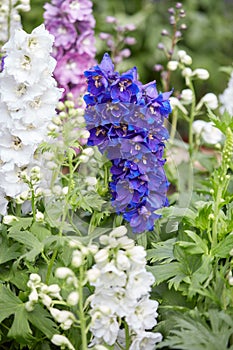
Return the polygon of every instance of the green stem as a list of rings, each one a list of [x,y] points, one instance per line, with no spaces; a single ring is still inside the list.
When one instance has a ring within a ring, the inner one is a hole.
[[[58,252],[58,249],[55,249],[53,252],[53,254],[49,263],[47,272],[46,277],[46,284],[49,284],[49,282],[52,271],[53,266]]]
[[[178,116],[177,109],[175,109],[172,116],[172,123],[170,137],[170,141],[172,145],[173,142],[175,137],[177,126]]]
[[[219,186],[217,192],[216,199],[214,203],[214,214],[212,230],[212,248],[214,248],[217,244],[218,225],[219,208],[220,202],[222,195],[222,186]]]
[[[87,345],[86,326],[86,320],[84,310],[83,290],[83,286],[84,272],[83,266],[80,266],[79,273],[79,282],[78,286],[79,300],[78,304],[79,308],[80,327],[81,332],[82,346],[82,350],[87,350]]]
[[[192,161],[193,155],[194,142],[193,141],[193,126],[192,126],[195,116],[195,111],[196,99],[194,87],[192,82],[190,80],[189,87],[192,92],[192,101],[190,114],[189,123],[189,152],[191,161]]]
[[[188,192],[190,192],[192,191],[193,183],[193,165],[194,159],[193,154],[194,149],[193,130],[193,122],[195,117],[195,113],[196,99],[194,87],[192,81],[190,81],[189,84],[189,88],[191,89],[192,93],[192,101],[190,114],[189,123],[189,136],[188,140],[189,144],[189,153],[190,159],[189,164],[189,168],[188,173],[189,171],[188,184]]]
[[[31,197],[32,195],[31,202],[32,207],[33,221],[31,222],[35,222],[36,220],[36,205],[35,194],[34,189],[32,184],[31,187]]]
[[[125,350],[129,350],[130,345],[130,341],[129,328],[127,323],[125,321]]]
[[[15,212],[17,217],[20,217],[21,215],[21,204],[16,204]]]

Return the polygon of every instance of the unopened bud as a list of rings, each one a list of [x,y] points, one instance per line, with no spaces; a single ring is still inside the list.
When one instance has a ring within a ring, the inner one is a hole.
[[[168,70],[173,71],[175,71],[178,67],[178,61],[169,61],[167,65]]]
[[[193,71],[193,75],[202,80],[207,80],[209,77],[209,72],[205,69],[197,68],[199,69],[196,69]]]

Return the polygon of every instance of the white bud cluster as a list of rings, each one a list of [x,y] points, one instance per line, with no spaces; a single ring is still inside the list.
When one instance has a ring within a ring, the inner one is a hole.
[[[53,303],[53,297],[57,300],[62,300],[62,298],[60,294],[60,290],[61,290],[58,284],[53,284],[49,286],[41,282],[41,277],[37,274],[34,273],[30,275],[29,280],[26,285],[31,289],[31,293],[29,295],[29,300],[25,303],[25,307],[28,312],[29,310],[29,312],[33,310],[35,306],[39,301],[49,309],[50,309]]]
[[[56,82],[52,75],[56,62],[50,55],[54,38],[45,28],[43,24],[33,30],[30,35],[21,29],[17,29],[10,39],[3,47],[6,53],[4,60],[4,68],[0,75],[0,119],[1,123],[0,138],[0,202],[5,204],[1,206],[1,214],[6,215],[7,202],[6,197],[10,197],[15,198],[28,189],[28,187],[24,180],[28,180],[26,172],[36,165],[37,161],[34,156],[35,152],[38,148],[39,144],[46,139],[47,133],[47,126],[51,121],[55,113],[56,106],[61,95],[61,91],[57,87]],[[40,172],[35,167],[31,174],[32,181],[37,182],[40,180]]]
[[[127,230],[123,225],[113,230],[108,236],[106,235],[100,237],[100,243],[105,246],[95,254],[95,265],[87,272],[87,277],[91,285],[95,287],[95,291],[91,298],[91,309],[90,314],[92,319],[90,329],[94,336],[91,346],[105,343],[111,346],[116,343],[117,339],[121,336],[120,323],[121,318],[127,322],[132,340],[130,350],[139,349],[144,349],[144,347],[135,347],[135,344],[147,344],[146,350],[150,350],[154,349],[155,343],[161,341],[162,337],[160,333],[154,333],[147,331],[153,328],[156,324],[158,302],[149,298],[152,284],[154,283],[154,278],[152,274],[146,271],[146,250],[141,246],[136,246],[134,240],[130,239],[126,236]]]

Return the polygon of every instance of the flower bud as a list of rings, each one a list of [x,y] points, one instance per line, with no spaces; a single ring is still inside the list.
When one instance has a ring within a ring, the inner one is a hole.
[[[176,97],[170,97],[169,99],[171,107],[173,108],[171,109],[177,108],[181,110],[185,115],[188,115],[188,111],[186,109]]]
[[[70,350],[75,350],[75,349],[70,342],[65,336],[58,334],[56,334],[51,338],[51,342],[56,345],[61,347],[66,348],[66,347]]]
[[[78,292],[74,291],[70,293],[67,298],[67,302],[70,306],[74,306],[78,304],[79,299],[79,295]]]
[[[94,256],[96,263],[102,263],[107,261],[109,256],[108,250],[104,248],[100,250],[94,255],[96,256]]]
[[[51,297],[46,294],[40,293],[39,296],[41,300],[42,303],[48,308],[52,305],[52,301],[53,302]]]
[[[202,102],[206,104],[210,109],[216,109],[218,106],[218,100],[216,95],[212,93],[207,93],[207,94],[203,96],[201,100],[202,100]]]
[[[192,76],[193,74],[192,70],[189,68],[184,68],[182,71],[182,76],[186,78],[188,78]]]
[[[192,129],[194,134],[200,135],[202,131],[206,124],[206,122],[202,120],[195,120],[192,125]]]
[[[192,101],[193,95],[193,93],[191,89],[185,89],[181,91],[181,98],[184,102],[189,103],[193,102]]]
[[[39,275],[35,273],[31,273],[29,278],[32,283],[36,285],[40,284],[41,283],[41,279],[40,275]]]
[[[125,236],[127,232],[127,228],[126,227],[122,225],[122,226],[117,227],[112,230],[110,234],[111,237],[119,238],[120,237]]]
[[[90,283],[94,283],[96,282],[100,275],[100,270],[97,268],[93,267],[93,268],[87,271],[87,276],[88,280]]]
[[[73,276],[73,271],[70,269],[66,267],[60,267],[58,268],[57,268],[55,272],[55,276],[60,279],[65,279],[70,276]]]
[[[88,244],[88,248],[91,254],[96,254],[98,251],[98,246],[94,244],[90,244],[89,246]]]
[[[178,67],[178,61],[169,61],[167,65],[168,70],[173,71],[175,71]]]
[[[36,221],[39,222],[43,222],[44,218],[44,214],[41,212],[37,210],[36,215]]]
[[[185,50],[179,50],[177,53],[178,58],[181,59],[185,57],[187,55]]]
[[[185,55],[185,56],[181,58],[181,62],[185,64],[186,65],[191,65],[192,64],[192,60],[191,56],[187,55]]]
[[[33,303],[31,302],[36,303],[38,300],[38,294],[36,289],[34,288],[30,294],[29,293],[29,297],[28,297],[30,302]]]
[[[202,80],[207,80],[209,77],[209,72],[205,69],[197,68],[199,69],[195,69],[193,72],[193,75]]]
[[[82,253],[78,250],[75,250],[73,253],[72,260],[71,265],[72,263],[72,266],[77,268],[81,266],[83,262],[83,257]]]
[[[14,222],[19,221],[18,218],[12,215],[5,215],[3,218],[3,223],[7,225],[10,225]]]
[[[128,45],[132,45],[136,44],[136,39],[133,37],[126,37],[124,40],[124,42]]]
[[[106,23],[116,23],[117,21],[116,17],[111,16],[107,16],[105,19]]]
[[[86,148],[83,150],[83,154],[84,154],[90,157],[91,156],[93,156],[94,152],[93,148],[89,147],[90,148]]]
[[[35,303],[30,301],[27,302],[23,305],[25,305],[25,309],[29,312],[33,311],[35,306]]]
[[[85,155],[81,155],[79,158],[79,160],[83,163],[87,163],[89,161],[89,157]]]

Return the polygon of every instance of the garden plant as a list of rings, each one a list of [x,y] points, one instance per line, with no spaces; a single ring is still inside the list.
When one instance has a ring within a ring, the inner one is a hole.
[[[0,350],[46,350],[59,349],[82,350],[153,350],[157,349],[202,350],[233,350],[233,78],[232,56],[227,56],[217,68],[215,59],[208,57],[211,69],[205,63],[205,51],[199,54],[195,49],[195,40],[202,44],[198,25],[203,26],[208,17],[217,21],[216,9],[209,10],[211,1],[194,1],[192,7],[188,2],[136,0],[131,2],[117,1],[65,0],[38,1],[20,0],[1,0],[0,7],[0,288]],[[223,41],[216,36],[216,45],[227,51]],[[211,75],[216,69],[222,78],[217,82]],[[156,38],[147,31],[152,20]],[[223,26],[222,36],[227,39],[228,29]],[[200,37],[187,33],[196,29]]]

